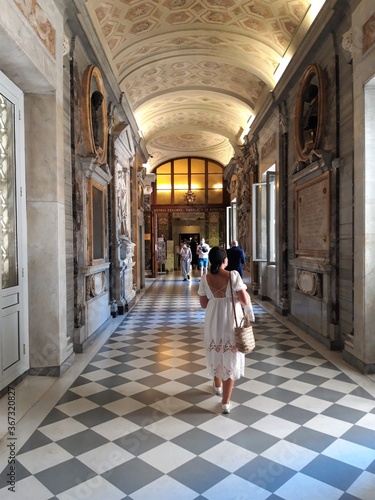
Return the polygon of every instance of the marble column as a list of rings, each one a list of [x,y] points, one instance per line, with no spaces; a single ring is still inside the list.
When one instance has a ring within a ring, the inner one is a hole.
[[[352,335],[346,337],[344,358],[363,371],[369,373],[375,373],[375,338],[374,334],[375,314],[374,302],[375,290],[375,212],[374,195],[375,183],[373,172],[375,157],[375,148],[373,137],[375,122],[375,80],[373,70],[375,62],[375,53],[374,46],[370,47],[364,52],[363,43],[366,33],[359,32],[360,27],[365,31],[373,15],[369,2],[362,2],[353,13],[352,24],[355,29],[356,36],[351,47],[351,53],[353,57],[353,78],[354,118],[353,122],[354,138],[354,263],[354,318]]]

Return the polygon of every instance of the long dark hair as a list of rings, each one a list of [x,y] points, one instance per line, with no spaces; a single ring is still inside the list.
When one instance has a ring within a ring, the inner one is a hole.
[[[219,270],[219,269],[227,255],[226,256],[226,252],[222,247],[216,246],[211,248],[208,255],[210,263],[210,270],[211,274],[217,274]]]

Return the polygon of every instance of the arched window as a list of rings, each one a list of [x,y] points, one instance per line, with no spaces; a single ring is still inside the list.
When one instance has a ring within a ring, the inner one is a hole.
[[[221,205],[223,202],[223,168],[219,163],[206,159],[189,157],[172,160],[161,165],[156,170],[156,184],[155,205]]]

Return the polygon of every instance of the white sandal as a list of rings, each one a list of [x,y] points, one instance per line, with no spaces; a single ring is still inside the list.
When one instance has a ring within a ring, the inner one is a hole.
[[[213,383],[213,387],[215,395],[220,396],[222,396],[222,392],[223,392],[222,386],[218,387],[216,387],[214,381]]]
[[[230,414],[231,406],[231,404],[229,403],[227,404],[222,404],[222,414]]]

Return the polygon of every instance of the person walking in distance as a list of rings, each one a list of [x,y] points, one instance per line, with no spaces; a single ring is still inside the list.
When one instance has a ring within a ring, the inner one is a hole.
[[[213,379],[213,389],[215,394],[222,397],[222,414],[229,414],[231,409],[231,396],[235,381],[244,375],[245,365],[245,355],[237,350],[234,329],[235,325],[230,278],[232,285],[236,314],[239,323],[245,313],[251,321],[255,320],[250,297],[246,291],[246,286],[237,271],[226,271],[227,259],[225,249],[215,246],[209,251],[210,273],[203,276],[198,289],[198,293],[201,307],[206,310],[204,325],[204,340],[208,372]]]
[[[200,271],[200,275],[201,277],[205,274],[207,274],[208,264],[208,256],[210,249],[209,245],[206,243],[204,238],[201,238],[200,244],[197,247],[198,262],[198,266]]]
[[[180,251],[180,264],[182,273],[184,280],[185,281],[190,280],[190,271],[192,256],[191,250],[189,246],[185,243],[183,243],[181,248]]]
[[[197,248],[198,244],[197,240],[195,236],[194,235],[190,241],[190,247],[192,254],[192,269],[194,270],[198,269],[198,261]]]
[[[231,271],[236,270],[240,275],[243,279],[243,269],[242,265],[246,263],[246,257],[244,251],[238,245],[238,241],[234,240],[230,242],[230,247],[227,251],[227,255],[228,263],[226,270]]]

